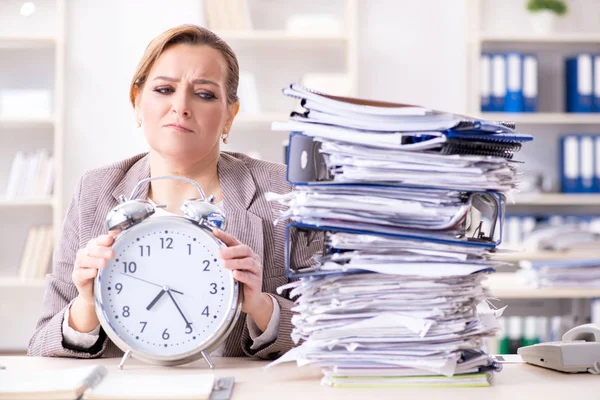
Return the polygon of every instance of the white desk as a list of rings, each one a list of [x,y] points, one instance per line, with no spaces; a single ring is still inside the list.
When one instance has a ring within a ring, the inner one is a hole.
[[[297,368],[295,364],[289,363],[264,370],[265,362],[242,358],[218,358],[213,358],[217,368],[213,371],[217,376],[236,376],[232,399],[271,399],[286,400],[299,399],[306,400],[329,399],[409,399],[482,400],[501,399],[505,400],[528,399],[589,399],[600,398],[600,377],[589,374],[566,374],[524,364],[505,364],[503,371],[497,374],[494,386],[479,388],[359,389],[337,389],[320,385],[321,374],[320,370],[312,367]],[[184,366],[167,368],[145,365],[134,359],[129,360],[122,371],[118,370],[119,359],[114,358],[108,359],[84,360],[9,356],[0,358],[0,364],[11,370],[29,371],[75,367],[96,363],[103,364],[109,369],[109,373],[138,374],[157,370],[172,374],[182,369],[189,370],[196,370],[200,373],[210,371],[202,361]]]

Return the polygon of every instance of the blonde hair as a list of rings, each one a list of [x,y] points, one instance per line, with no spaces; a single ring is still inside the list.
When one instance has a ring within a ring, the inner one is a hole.
[[[200,45],[206,45],[220,52],[223,56],[227,64],[227,77],[226,81],[227,103],[232,104],[238,101],[237,92],[239,81],[239,66],[237,58],[235,54],[229,45],[217,35],[207,29],[196,25],[186,24],[168,30],[153,39],[147,47],[137,67],[130,86],[130,102],[135,109],[135,100],[136,96],[143,86],[152,67],[165,50],[172,46],[177,44]]]

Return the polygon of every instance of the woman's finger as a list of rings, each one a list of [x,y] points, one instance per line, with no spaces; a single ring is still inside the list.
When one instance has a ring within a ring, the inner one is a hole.
[[[255,275],[249,272],[240,270],[237,270],[233,271],[233,276],[236,281],[243,283],[249,287],[250,288],[255,290],[259,290],[260,289],[256,284],[257,280],[255,277]]]
[[[91,240],[88,244],[88,246],[110,246],[114,241],[114,236],[110,234],[104,234],[106,235],[101,235],[96,238]]]
[[[86,256],[106,259],[108,260],[113,258],[114,256],[114,251],[110,248],[102,246],[93,246],[88,249]]]
[[[83,281],[83,280],[87,280],[92,279],[96,277],[98,273],[98,269],[96,268],[81,268],[76,271],[76,277]]]
[[[82,268],[80,269],[89,268],[100,269],[105,267],[108,261],[103,258],[94,257],[88,256],[84,256],[80,258],[79,268]]]
[[[224,268],[232,270],[239,270],[248,271],[255,274],[259,271],[258,267],[252,258],[246,258],[242,259],[224,260]]]
[[[237,245],[235,246],[221,249],[220,252],[221,258],[226,259],[224,260],[231,259],[241,258],[248,257],[252,257],[254,253],[248,246],[244,245]]]
[[[213,228],[213,233],[216,237],[222,241],[228,246],[236,246],[242,244],[242,243],[237,240],[234,236],[228,234],[221,230],[217,228]]]

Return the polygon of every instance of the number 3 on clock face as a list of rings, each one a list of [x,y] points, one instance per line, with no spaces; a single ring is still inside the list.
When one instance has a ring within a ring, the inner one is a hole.
[[[178,217],[161,216],[149,219],[123,232],[117,237],[113,246],[115,256],[101,272],[96,282],[95,293],[99,317],[103,318],[114,332],[106,331],[111,339],[145,357],[165,360],[179,358],[198,352],[200,348],[212,350],[224,339],[223,334],[234,316],[237,304],[238,288],[230,270],[223,268],[218,249],[224,246],[207,231],[190,222]]]

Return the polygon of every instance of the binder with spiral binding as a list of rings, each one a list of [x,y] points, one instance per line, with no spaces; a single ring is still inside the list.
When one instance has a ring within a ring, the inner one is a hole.
[[[512,132],[492,133],[487,132],[483,133],[479,130],[456,130],[452,129],[444,132],[449,139],[458,139],[482,141],[488,142],[509,143],[518,143],[532,141],[533,137],[527,134],[521,134]]]
[[[516,152],[518,152],[521,148],[521,143],[515,143],[488,142],[476,141],[469,141],[465,140],[451,139],[441,146],[440,154],[451,155],[453,154],[464,155],[491,156],[496,157],[502,157],[511,160]]]
[[[310,136],[305,135],[299,132],[292,132],[289,137],[286,155],[287,173],[287,180],[290,184],[297,185],[309,185],[317,183],[333,183],[333,177],[327,166],[324,156],[320,151],[321,147],[321,142]],[[486,155],[501,157],[510,159],[513,153],[520,149],[520,143],[488,142],[448,139],[441,147],[441,154]]]

